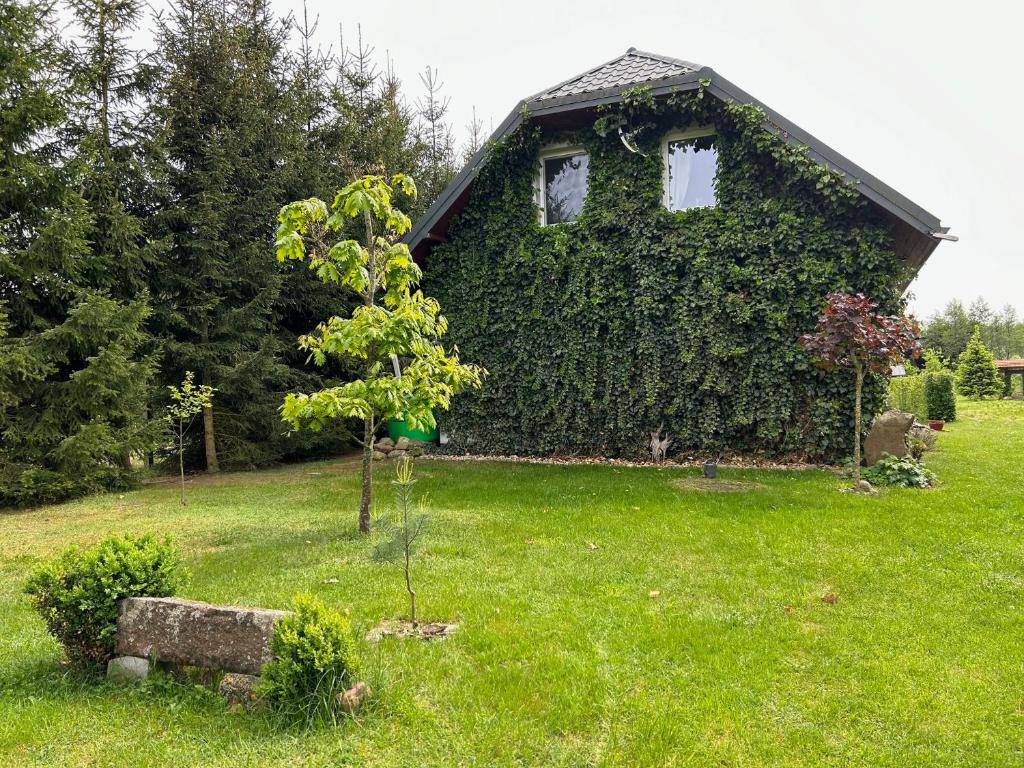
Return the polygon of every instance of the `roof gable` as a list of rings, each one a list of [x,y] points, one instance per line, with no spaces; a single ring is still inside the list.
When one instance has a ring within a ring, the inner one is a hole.
[[[888,216],[896,252],[910,267],[912,278],[943,239],[955,240],[936,217],[708,67],[631,48],[624,54],[520,101],[415,224],[405,239],[416,257],[426,255],[430,242],[444,241],[449,220],[465,206],[473,180],[486,159],[489,145],[514,131],[527,119],[548,119],[576,111],[622,101],[624,92],[643,86],[655,97],[699,89],[702,83],[708,83],[708,92],[722,100],[755,105],[765,111],[765,129],[788,143],[804,146],[814,160],[842,174],[853,187]]]

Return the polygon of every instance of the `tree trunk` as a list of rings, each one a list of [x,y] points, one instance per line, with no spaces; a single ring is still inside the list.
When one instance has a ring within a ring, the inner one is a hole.
[[[856,380],[855,389],[855,404],[854,408],[855,426],[855,432],[853,466],[854,487],[858,487],[861,479],[861,457],[862,391],[864,374],[860,361],[855,359],[854,363]]]
[[[203,408],[204,445],[206,461],[206,471],[209,473],[219,473],[219,465],[216,446],[215,433],[214,417],[212,405],[208,405]],[[203,385],[210,385],[208,370],[204,368],[203,375]]]
[[[363,456],[362,471],[362,490],[359,514],[359,532],[369,535],[371,528],[372,484],[372,468],[375,425],[373,414],[364,420]],[[369,258],[367,262],[368,284],[363,296],[365,306],[374,307],[377,277],[376,272],[376,255],[371,217],[367,212],[364,216],[365,233]],[[375,352],[372,345],[367,351],[367,365],[366,380],[371,381]]]
[[[182,506],[186,506],[185,483],[185,478],[183,458],[184,451],[183,440],[183,434],[184,430],[183,425],[179,420],[179,466],[181,489],[181,502]]]
[[[364,421],[364,441],[362,469],[362,490],[359,514],[359,531],[367,535],[371,529],[372,482],[372,471],[374,436],[374,422],[372,416]]]
[[[214,423],[212,406],[206,406],[203,410],[204,442],[206,461],[206,469],[208,473],[215,473],[219,472],[219,466],[216,449]]]

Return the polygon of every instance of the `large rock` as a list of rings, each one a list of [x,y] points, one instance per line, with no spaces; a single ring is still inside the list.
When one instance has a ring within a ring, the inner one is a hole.
[[[204,667],[257,676],[262,666],[271,660],[270,641],[273,635],[275,622],[289,614],[285,611],[212,605],[205,603],[174,598],[135,597],[123,600],[120,605],[116,650],[117,656],[135,656],[173,664]]]
[[[876,464],[884,452],[899,458],[905,456],[908,452],[906,436],[914,420],[914,414],[893,410],[887,410],[875,419],[864,445],[864,453],[865,463],[869,466]]]
[[[395,443],[389,436],[375,441],[374,446],[376,449],[385,453],[390,451],[395,448]]]

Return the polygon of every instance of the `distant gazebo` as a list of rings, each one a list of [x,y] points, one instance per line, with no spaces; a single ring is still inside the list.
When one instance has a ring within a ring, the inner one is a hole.
[[[1016,374],[1022,375],[1022,383],[1024,383],[1024,358],[1015,359],[997,360],[995,364],[1004,377],[1005,383],[1005,388],[1004,392],[1008,396],[1012,394],[1012,382],[1011,377]]]

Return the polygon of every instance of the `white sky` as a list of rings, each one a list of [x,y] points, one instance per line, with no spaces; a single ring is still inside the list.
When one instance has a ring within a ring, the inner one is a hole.
[[[320,15],[319,36],[325,45],[335,44],[339,22],[353,38],[357,22],[381,59],[389,54],[410,98],[419,94],[418,73],[428,64],[438,69],[451,99],[451,120],[462,139],[474,105],[486,128],[497,125],[520,99],[634,47],[706,64],[937,216],[962,240],[940,244],[912,286],[914,311],[925,317],[954,297],[967,301],[982,295],[996,308],[1011,302],[1024,315],[1024,209],[1019,187],[1024,177],[1024,102],[1019,95],[1024,69],[1021,53],[1024,5],[1013,0],[976,0],[967,4],[950,0],[664,0],[592,1],[576,0],[454,1],[442,3],[405,0],[359,4],[309,0],[310,15]],[[272,0],[277,9],[301,14],[302,0]]]

